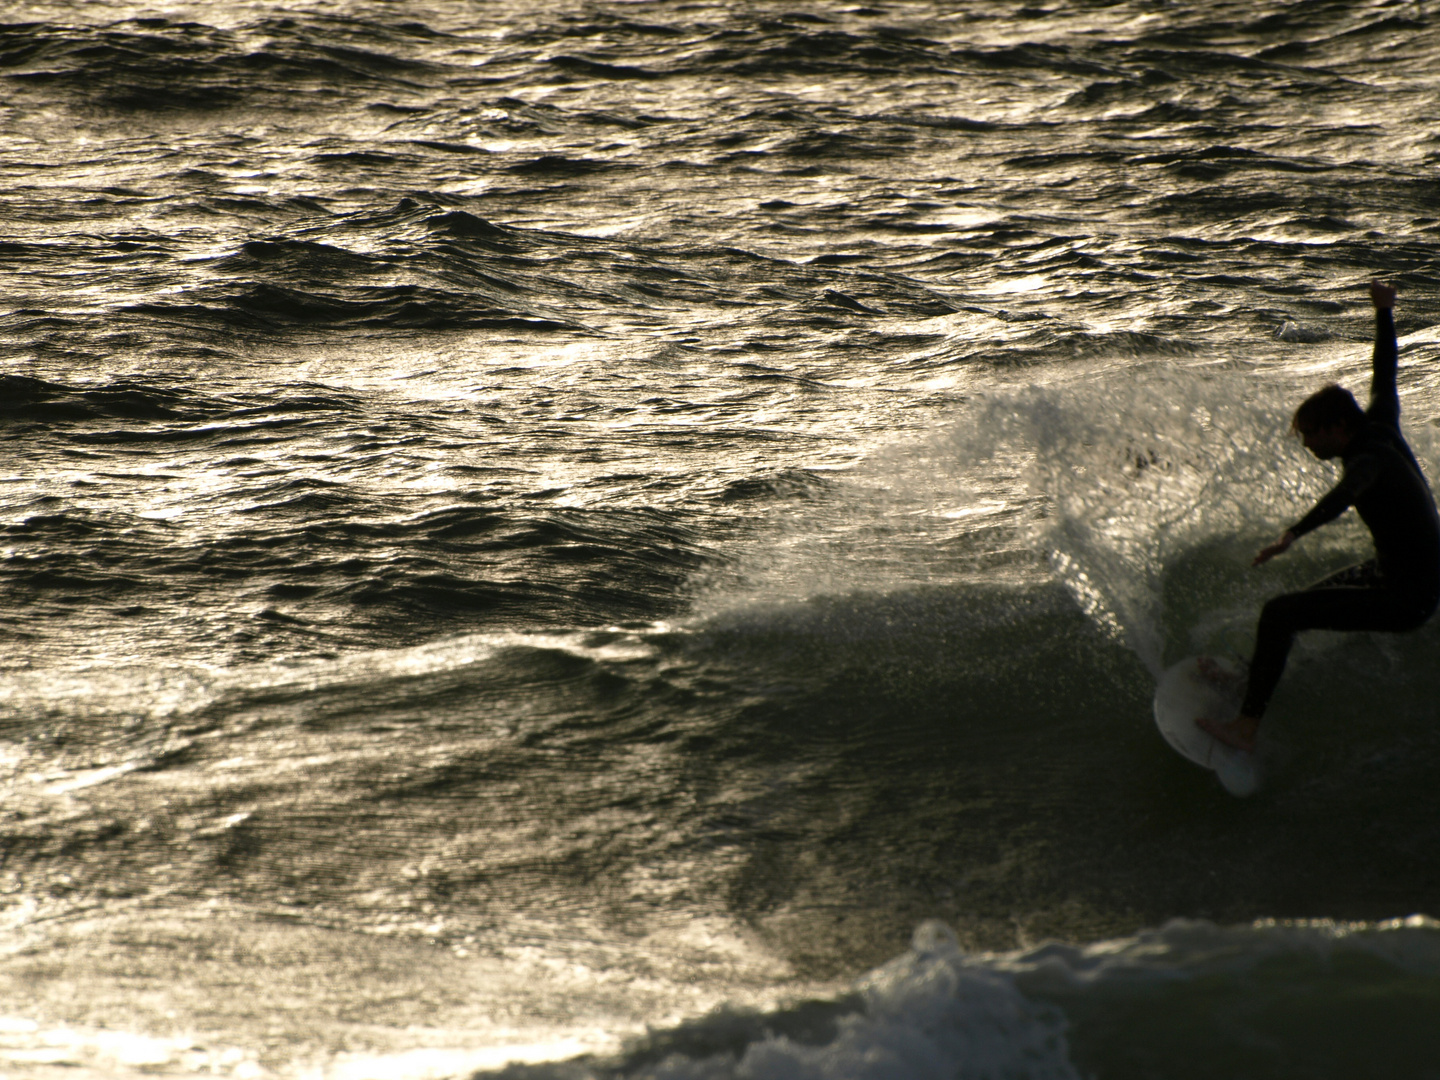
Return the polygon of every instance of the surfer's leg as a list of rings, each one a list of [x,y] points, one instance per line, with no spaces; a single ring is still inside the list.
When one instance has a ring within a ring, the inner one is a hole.
[[[1281,677],[1297,631],[1302,628],[1305,605],[1301,602],[1309,593],[1280,595],[1267,602],[1262,611],[1257,629],[1256,640],[1249,667],[1247,687],[1239,715],[1258,724]]]
[[[1250,718],[1258,723],[1283,672],[1295,633],[1304,629],[1322,628],[1313,620],[1325,618],[1338,607],[1343,608],[1345,602],[1326,599],[1331,594],[1343,594],[1348,597],[1363,589],[1372,589],[1379,584],[1378,567],[1374,559],[1334,572],[1300,593],[1285,594],[1268,602],[1262,610],[1241,716]]]
[[[1304,630],[1319,629],[1341,631],[1403,631],[1413,629],[1423,622],[1425,613],[1418,610],[1413,599],[1400,591],[1391,589],[1318,586],[1302,592],[1282,595],[1269,601],[1262,610],[1241,717],[1252,719],[1258,724],[1281,677],[1296,633]]]

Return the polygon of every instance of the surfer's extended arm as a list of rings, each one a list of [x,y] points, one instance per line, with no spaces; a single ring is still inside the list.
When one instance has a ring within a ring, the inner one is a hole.
[[[1361,453],[1348,460],[1341,479],[1312,509],[1276,541],[1261,550],[1252,562],[1252,566],[1257,566],[1286,551],[1298,538],[1335,519],[1353,504],[1380,476],[1382,467],[1380,461],[1373,454]]]
[[[1288,531],[1297,538],[1335,519],[1355,502],[1380,476],[1382,469],[1380,460],[1372,453],[1359,453],[1346,461],[1342,478],[1317,504]]]
[[[1369,419],[1398,428],[1400,411],[1396,380],[1398,353],[1392,310],[1396,299],[1396,289],[1378,280],[1371,282],[1370,291],[1376,311],[1376,325],[1372,369],[1371,400],[1366,412]]]

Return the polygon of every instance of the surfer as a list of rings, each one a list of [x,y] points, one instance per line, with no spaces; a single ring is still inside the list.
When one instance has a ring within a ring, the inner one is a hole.
[[[1252,563],[1257,566],[1288,550],[1299,537],[1331,521],[1353,505],[1372,534],[1377,557],[1332,575],[1303,591],[1281,595],[1267,602],[1261,614],[1244,697],[1238,717],[1228,723],[1204,717],[1195,721],[1206,732],[1235,749],[1253,750],[1261,718],[1282,673],[1296,632],[1309,629],[1404,632],[1417,629],[1431,616],[1440,600],[1440,522],[1430,487],[1400,429],[1396,376],[1398,353],[1392,313],[1397,291],[1387,284],[1373,280],[1369,291],[1377,314],[1370,405],[1363,411],[1350,392],[1332,383],[1305,400],[1294,413],[1292,430],[1319,460],[1342,460],[1343,475],[1333,489],[1277,540],[1261,549]]]

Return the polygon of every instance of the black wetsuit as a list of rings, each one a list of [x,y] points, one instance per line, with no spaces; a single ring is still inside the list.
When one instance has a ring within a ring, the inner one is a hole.
[[[1378,309],[1371,396],[1364,424],[1354,435],[1342,455],[1344,469],[1341,481],[1289,530],[1296,538],[1334,519],[1353,504],[1372,534],[1377,558],[1334,574],[1304,591],[1275,597],[1265,605],[1260,620],[1242,713],[1260,718],[1279,680],[1296,632],[1309,629],[1348,631],[1409,631],[1426,622],[1440,601],[1440,522],[1431,490],[1400,429],[1396,374],[1398,355],[1391,310]]]

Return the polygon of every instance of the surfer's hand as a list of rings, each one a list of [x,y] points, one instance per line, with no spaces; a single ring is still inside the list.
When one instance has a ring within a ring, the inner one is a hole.
[[[1372,280],[1370,284],[1370,293],[1374,306],[1378,309],[1394,308],[1397,293],[1394,287],[1384,282],[1377,280]]]
[[[1293,544],[1295,537],[1292,532],[1287,531],[1275,542],[1261,549],[1257,554],[1252,562],[1252,566],[1258,566],[1268,561],[1275,556],[1285,552]]]

